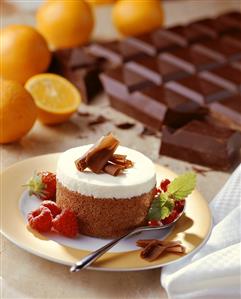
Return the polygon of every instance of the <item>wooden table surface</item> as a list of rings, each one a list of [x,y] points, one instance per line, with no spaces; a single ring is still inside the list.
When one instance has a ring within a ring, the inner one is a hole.
[[[36,298],[80,298],[88,299],[95,298],[106,299],[121,298],[144,299],[167,298],[165,291],[160,284],[161,269],[135,272],[100,272],[87,270],[74,274],[70,274],[68,267],[50,262],[22,250],[2,236],[1,241],[1,284],[2,298],[19,298],[23,299]],[[160,139],[153,136],[140,137],[143,126],[139,123],[110,108],[105,95],[99,95],[91,106],[81,105],[80,110],[90,112],[90,117],[74,115],[70,121],[57,127],[46,127],[37,122],[29,134],[18,143],[1,146],[1,170],[16,162],[37,155],[63,151],[71,147],[93,142],[100,136],[109,131],[113,131],[119,138],[122,144],[138,150],[144,153],[156,162],[169,167],[178,173],[192,169],[191,164],[158,155],[158,151],[160,144]],[[240,0],[168,0],[164,4],[166,19],[165,24],[170,25],[187,22],[205,16],[210,16],[233,9],[239,9]],[[40,1],[0,1],[3,6],[1,18],[3,27],[7,24],[16,23],[34,24],[34,12]],[[198,188],[209,202],[217,192],[218,192],[228,178],[230,174],[221,172],[209,171],[204,175],[198,174]],[[101,6],[96,9],[96,29],[93,35],[108,38],[118,35],[111,24],[110,16],[111,6]],[[97,118],[100,114],[106,117],[110,120],[90,128],[88,122]],[[137,124],[129,130],[118,129],[115,125],[127,121]],[[140,2],[144,0],[134,0]]]

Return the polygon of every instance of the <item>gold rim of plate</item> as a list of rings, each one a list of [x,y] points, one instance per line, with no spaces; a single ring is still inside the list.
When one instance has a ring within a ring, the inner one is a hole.
[[[55,153],[27,159],[17,163],[4,170],[1,174],[1,189],[2,225],[1,231],[4,236],[19,247],[31,253],[51,261],[67,265],[71,265],[82,258],[91,251],[76,249],[65,246],[48,239],[40,235],[34,235],[27,227],[19,208],[19,204],[20,198],[24,190],[22,186],[32,175],[34,171],[48,170],[55,172],[59,153]],[[208,238],[212,225],[212,217],[207,202],[199,192],[195,190],[186,202],[185,213],[176,224],[165,240],[180,240],[186,248],[186,253],[182,255],[168,253],[153,262],[148,262],[140,258],[140,250],[129,251],[125,252],[113,252],[107,253],[87,269],[107,271],[124,271],[145,270],[158,268],[184,258],[200,248]],[[157,182],[164,178],[173,179],[177,175],[165,167],[156,164]]]

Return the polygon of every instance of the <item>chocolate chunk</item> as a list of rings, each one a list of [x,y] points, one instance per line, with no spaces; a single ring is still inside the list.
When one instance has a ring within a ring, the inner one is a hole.
[[[210,104],[209,107],[212,116],[229,127],[241,131],[241,97],[240,95],[236,95],[229,98],[216,102]]]
[[[225,24],[225,26],[230,28],[234,30],[241,30],[241,14],[238,12],[231,12],[222,15],[218,17],[217,18],[218,21]]]
[[[177,79],[182,78],[188,75],[186,71],[179,67],[164,60],[160,57],[155,57],[147,56],[148,55],[141,57],[126,63],[125,67],[144,77],[150,81],[158,85],[164,82]]]
[[[133,123],[126,122],[124,123],[116,124],[115,126],[120,129],[124,130],[128,130],[134,127],[136,125]]]
[[[99,79],[99,74],[102,68],[103,61],[91,55],[87,52],[86,48],[82,47],[78,47],[76,48],[66,49],[55,51],[53,54],[53,60],[49,71],[59,74],[65,77],[77,87],[80,91],[83,101],[87,103],[102,89],[101,83]]]
[[[224,38],[219,40],[213,40],[195,44],[193,47],[196,51],[221,62],[229,62],[237,60],[241,58],[241,53],[240,49],[237,45],[228,43],[227,43]]]
[[[215,69],[213,70],[204,71],[200,73],[200,77],[204,78],[209,81],[220,86],[229,90],[232,92],[236,93],[241,92],[241,71],[237,69],[227,65]]]
[[[216,126],[213,124],[207,122],[195,120],[176,130],[169,127],[164,127],[162,133],[163,133],[160,154],[165,155],[190,162],[207,166],[215,169],[224,170],[228,170],[237,164],[240,160],[241,133],[224,127]]]
[[[209,57],[198,52],[191,48],[190,49],[182,48],[177,50],[164,53],[159,56],[164,60],[174,65],[175,65],[179,68],[181,68],[186,71],[192,73],[196,73],[202,70],[209,69],[216,67],[221,64],[219,60]]]
[[[241,59],[239,60],[238,60],[234,62],[231,63],[232,66],[237,69],[241,71]]]
[[[214,101],[220,100],[227,97],[232,95],[233,94],[229,91],[217,85],[197,76],[190,76],[177,81],[171,81],[167,83],[166,82],[166,87],[171,90],[184,96],[200,104],[201,105],[205,105]]]

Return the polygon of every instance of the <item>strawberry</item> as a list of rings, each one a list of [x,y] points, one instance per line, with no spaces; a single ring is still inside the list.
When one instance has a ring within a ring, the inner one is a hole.
[[[52,215],[49,209],[45,207],[41,206],[43,207],[39,206],[41,207],[29,213],[27,218],[28,220],[28,222],[31,228],[36,230],[39,232],[48,232],[51,230],[52,224]]]
[[[73,238],[74,237],[78,234],[78,223],[76,215],[71,210],[65,209],[67,210],[63,210],[59,215],[57,215],[53,221],[53,228],[58,232],[63,235],[67,237]]]
[[[38,197],[39,199],[44,200],[51,200],[55,201],[56,197],[56,175],[53,173],[47,171],[43,171],[36,174],[31,178],[26,186],[29,188],[29,196],[34,195]]]
[[[58,207],[56,203],[50,200],[46,200],[42,202],[40,206],[40,207],[43,206],[49,209],[54,219],[58,214],[62,213],[61,212],[61,209]]]

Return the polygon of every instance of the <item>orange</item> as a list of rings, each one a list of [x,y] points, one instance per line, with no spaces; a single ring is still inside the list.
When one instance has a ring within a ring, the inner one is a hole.
[[[163,25],[164,14],[160,1],[156,0],[120,0],[113,6],[112,16],[112,20],[117,29],[124,35],[136,35],[149,32]]]
[[[26,89],[31,93],[37,106],[38,110],[38,117],[41,122],[48,125],[52,125],[62,123],[68,120],[71,116],[77,109],[80,104],[81,100],[80,93],[74,85],[64,78],[58,75],[45,73],[46,74],[40,74],[33,77],[28,80],[25,85]]]
[[[38,9],[36,17],[37,23],[37,27],[46,39],[52,48],[64,48],[73,47],[79,45],[85,44],[89,39],[94,26],[94,18],[89,4],[82,0],[80,1],[72,1],[68,0],[56,1],[50,0],[46,2]]]
[[[2,65],[0,71],[0,76],[6,79],[15,80],[23,84],[27,79],[36,74],[46,71],[49,65],[51,57],[51,54],[43,37],[33,28],[29,26],[23,25],[11,25],[2,29],[0,33],[0,57]]]
[[[86,0],[89,4],[94,5],[95,5],[110,4],[115,2],[117,0]]]
[[[37,115],[37,110],[32,97],[24,88],[20,83],[13,81],[6,80],[0,79],[1,90],[0,97],[0,143],[8,143],[16,141],[28,133],[28,132],[32,127],[36,119]]]

